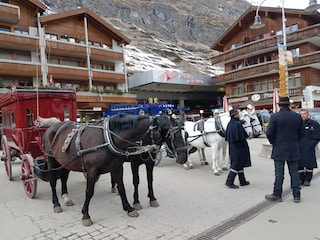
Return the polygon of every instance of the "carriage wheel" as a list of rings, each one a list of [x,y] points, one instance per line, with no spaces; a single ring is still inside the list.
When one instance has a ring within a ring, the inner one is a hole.
[[[9,147],[7,138],[4,134],[2,137],[1,143],[2,147],[2,153],[1,160],[4,161],[4,164],[7,176],[10,181],[12,180],[12,157],[10,151],[10,147]]]
[[[23,156],[22,154],[21,173],[21,178],[23,182],[23,186],[26,194],[29,198],[34,198],[37,188],[37,179],[34,173],[34,167],[33,169],[34,162],[33,158],[29,155],[31,154],[24,154]]]

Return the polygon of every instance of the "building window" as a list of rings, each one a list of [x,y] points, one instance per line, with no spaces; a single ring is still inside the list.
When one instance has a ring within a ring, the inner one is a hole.
[[[11,32],[11,31],[10,27],[4,26],[0,26],[0,31]]]
[[[27,36],[29,35],[29,31],[28,30],[16,29],[13,31],[17,34],[19,34]]]

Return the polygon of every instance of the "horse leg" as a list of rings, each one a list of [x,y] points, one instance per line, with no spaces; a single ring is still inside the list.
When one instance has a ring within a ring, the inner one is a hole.
[[[229,160],[229,156],[227,155],[228,143],[226,142],[224,142],[222,150],[222,157],[224,161],[223,167],[222,169],[223,171],[227,171],[229,168],[230,164]]]
[[[214,173],[214,175],[219,176],[220,174],[219,170],[218,169],[218,157],[216,156],[219,156],[218,148],[218,144],[215,144],[211,146],[212,158],[212,169]]]
[[[127,214],[131,217],[138,217],[139,215],[139,213],[132,207],[130,205],[127,199],[124,185],[123,180],[123,167],[122,165],[119,169],[112,173],[115,178],[115,181],[118,185],[118,189],[120,196],[123,208],[123,210],[127,211]]]
[[[94,193],[94,189],[97,178],[98,180],[98,175],[96,170],[91,169],[91,171],[88,171],[87,174],[87,179],[86,194],[85,201],[82,208],[82,212],[83,216],[82,218],[82,222],[84,226],[91,226],[93,223],[90,217],[89,212],[89,204],[91,200]]]
[[[60,204],[58,199],[56,190],[57,178],[57,171],[50,171],[49,175],[49,179],[52,193],[52,197],[53,209],[54,213],[59,213],[63,211]]]
[[[205,148],[200,148],[199,153],[201,164],[202,165],[209,165],[209,164],[206,159],[205,152]]]
[[[64,205],[67,206],[73,206],[74,204],[74,203],[70,198],[69,200],[67,186],[67,182],[69,175],[70,171],[66,169],[62,169],[61,172],[60,179],[61,177],[61,184],[62,190],[61,188],[62,197],[64,201]]]
[[[133,160],[131,163],[131,167],[133,178],[134,192],[133,196],[134,200],[133,205],[134,209],[139,210],[143,209],[142,208],[142,207],[139,200],[139,196],[138,187],[140,182],[139,171],[139,167],[140,165],[138,160]]]
[[[113,173],[111,171],[111,191],[112,193],[116,193],[119,194],[117,187],[118,187],[117,184],[114,179]]]
[[[145,163],[147,172],[148,191],[149,203],[151,207],[159,207],[159,202],[158,204],[157,200],[154,195],[153,186],[153,173],[154,163],[150,161]]]

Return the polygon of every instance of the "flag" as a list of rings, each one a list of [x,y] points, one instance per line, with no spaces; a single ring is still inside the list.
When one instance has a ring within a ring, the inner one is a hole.
[[[273,113],[275,113],[279,111],[278,100],[279,102],[279,96],[278,89],[276,88],[274,88],[273,99]]]
[[[53,75],[51,73],[49,76],[49,83],[50,85],[54,85]]]
[[[228,101],[227,96],[224,96],[223,99],[223,112],[228,112],[229,110]]]

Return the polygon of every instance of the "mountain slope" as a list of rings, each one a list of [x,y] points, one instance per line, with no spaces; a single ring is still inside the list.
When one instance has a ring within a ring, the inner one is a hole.
[[[131,44],[126,47],[126,52],[127,70],[129,74],[142,71],[153,69],[169,68],[191,73],[202,73],[212,75],[216,74],[216,67],[210,65],[210,56],[217,54],[209,48],[226,30],[250,5],[246,0],[181,0],[177,1],[173,0],[164,1],[146,0],[72,0],[68,1],[56,0],[43,0],[42,2],[47,5],[51,12],[60,12],[73,9],[80,7],[87,7],[119,30],[132,40]]]

